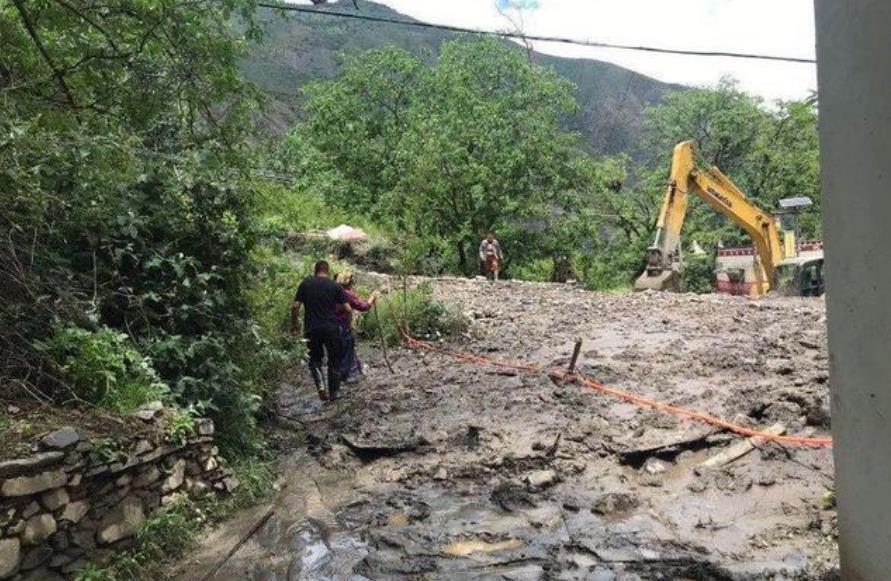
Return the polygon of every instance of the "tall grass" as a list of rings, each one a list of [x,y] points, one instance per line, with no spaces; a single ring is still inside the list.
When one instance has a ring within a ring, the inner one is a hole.
[[[401,328],[408,328],[413,335],[434,338],[455,336],[467,330],[468,322],[463,314],[433,299],[431,287],[427,284],[409,289],[405,292],[398,290],[380,299],[377,305],[377,315],[373,312],[363,316],[359,323],[358,332],[360,339],[375,340],[382,334],[389,345],[398,344],[403,338]]]

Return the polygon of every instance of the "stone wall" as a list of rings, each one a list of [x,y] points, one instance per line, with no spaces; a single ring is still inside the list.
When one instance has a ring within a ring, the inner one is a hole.
[[[130,545],[138,527],[152,512],[170,505],[183,495],[195,498],[214,492],[226,493],[238,486],[237,480],[224,467],[213,438],[213,424],[208,419],[196,422],[197,433],[183,443],[175,444],[165,440],[159,428],[156,440],[139,437],[125,442],[85,436],[73,427],[63,427],[38,439],[29,457],[0,462],[0,580],[56,579],[73,576],[91,560]],[[150,423],[164,412],[158,407],[141,410],[141,420]]]

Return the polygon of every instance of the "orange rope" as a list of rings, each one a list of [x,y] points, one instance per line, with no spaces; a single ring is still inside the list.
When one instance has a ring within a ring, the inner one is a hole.
[[[577,374],[570,374],[555,368],[546,369],[533,365],[500,361],[464,352],[447,350],[411,336],[406,329],[402,329],[407,345],[411,348],[446,354],[464,363],[489,366],[526,372],[532,374],[544,374],[553,378],[571,382],[643,408],[654,409],[668,414],[683,417],[719,427],[746,437],[754,437],[788,446],[799,446],[819,448],[832,446],[832,437],[815,437],[783,436],[746,427],[706,413],[653,400],[621,389],[610,387],[596,381]]]

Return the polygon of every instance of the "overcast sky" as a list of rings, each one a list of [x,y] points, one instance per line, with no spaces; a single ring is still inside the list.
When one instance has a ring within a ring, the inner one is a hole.
[[[717,50],[815,58],[813,0],[537,0],[538,8],[524,11],[525,33],[558,36],[614,43],[700,50]],[[817,86],[815,65],[720,58],[687,57],[536,42],[535,47],[538,51],[565,56],[589,58],[611,62],[665,81],[690,85],[710,85],[727,74],[736,78],[744,89],[770,100],[806,97]],[[495,0],[376,0],[403,13],[424,21],[467,27],[504,30],[510,26],[495,10]]]

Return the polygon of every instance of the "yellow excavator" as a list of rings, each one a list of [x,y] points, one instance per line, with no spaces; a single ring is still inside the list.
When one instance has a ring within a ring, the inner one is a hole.
[[[754,259],[754,284],[748,285],[748,294],[760,296],[779,288],[785,295],[818,296],[823,293],[823,254],[799,257],[794,232],[784,232],[784,239],[781,244],[778,220],[749,201],[744,193],[725,175],[715,167],[701,169],[697,166],[694,141],[684,141],[674,147],[670,180],[658,218],[654,244],[648,250],[646,270],[635,282],[635,290],[684,290],[679,272],[682,266],[681,243],[681,231],[686,215],[689,193],[695,193],[717,211],[725,215],[746,231],[753,240],[756,253]]]

